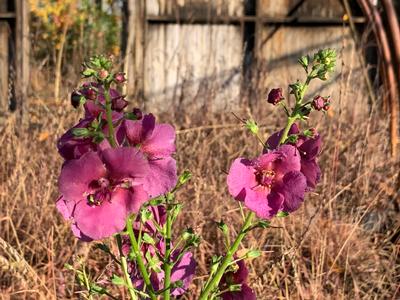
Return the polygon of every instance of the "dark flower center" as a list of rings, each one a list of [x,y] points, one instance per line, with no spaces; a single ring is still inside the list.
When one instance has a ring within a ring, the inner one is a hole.
[[[273,184],[275,180],[275,178],[276,172],[272,170],[261,170],[256,173],[256,179],[259,185],[266,187],[270,189]]]
[[[87,197],[88,204],[97,206],[101,205],[104,201],[109,201],[111,200],[111,196],[110,181],[106,178],[103,177],[99,179],[92,181],[89,185],[89,186],[92,190],[92,191]]]

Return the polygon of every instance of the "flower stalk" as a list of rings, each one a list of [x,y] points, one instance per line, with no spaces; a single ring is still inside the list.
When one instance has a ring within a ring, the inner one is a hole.
[[[156,300],[157,299],[152,285],[150,279],[149,273],[148,273],[141,254],[138,243],[133,230],[132,219],[130,215],[127,219],[127,229],[131,244],[135,254],[135,258],[140,272],[142,276],[144,282],[147,288],[148,292],[149,295],[152,300]]]
[[[138,299],[134,290],[134,289],[128,270],[127,261],[126,257],[123,253],[122,248],[122,242],[121,235],[117,233],[116,238],[120,256],[121,266],[124,277],[125,283],[128,289],[128,292],[131,300],[136,300]]]
[[[168,300],[170,299],[171,289],[171,273],[172,269],[171,254],[172,253],[171,248],[171,239],[172,223],[172,219],[170,206],[169,201],[169,197],[166,197],[167,211],[166,227],[165,236],[165,252],[163,268],[164,268],[164,300]]]
[[[109,84],[105,84],[104,87],[104,93],[106,110],[106,114],[108,129],[108,138],[111,145],[114,149],[117,145],[115,139],[114,129],[112,117],[112,104],[109,91],[110,87]]]
[[[229,249],[226,254],[222,262],[212,278],[209,282],[204,288],[198,300],[204,300],[208,299],[209,294],[214,291],[217,287],[228,266],[232,263],[233,257],[237,250],[241,242],[245,236],[248,232],[248,230],[251,226],[253,217],[254,219],[255,213],[253,212],[249,212],[246,217],[243,225],[240,231],[234,242]]]

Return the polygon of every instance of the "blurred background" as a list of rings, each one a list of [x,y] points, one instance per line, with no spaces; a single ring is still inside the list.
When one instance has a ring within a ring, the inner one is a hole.
[[[77,242],[72,236],[69,227],[56,211],[57,178],[62,162],[56,150],[56,139],[77,121],[83,113],[70,107],[69,93],[81,83],[81,64],[92,55],[104,54],[113,56],[116,69],[127,73],[128,81],[123,91],[131,105],[155,114],[160,122],[171,122],[177,130],[177,158],[180,170],[189,169],[195,176],[180,196],[186,208],[179,221],[180,228],[193,227],[204,239],[196,254],[198,265],[197,276],[186,299],[195,299],[205,275],[211,254],[223,251],[213,221],[222,219],[234,225],[240,217],[236,204],[227,194],[225,173],[233,159],[242,155],[255,156],[262,150],[231,113],[244,118],[252,117],[260,124],[264,139],[283,126],[284,113],[266,103],[268,89],[281,87],[289,99],[289,84],[305,78],[302,68],[297,63],[298,57],[329,47],[338,50],[337,70],[327,81],[313,82],[308,93],[310,98],[318,94],[332,97],[332,107],[326,115],[312,113],[308,126],[315,126],[324,137],[324,147],[320,162],[324,174],[316,191],[308,196],[303,207],[289,218],[273,220],[274,229],[254,231],[243,247],[261,247],[264,256],[251,262],[251,283],[260,299],[400,299],[399,237],[400,233],[399,119],[400,33],[398,21],[400,0],[206,0],[0,0],[0,299],[79,299],[80,288],[75,282],[73,274],[62,267],[80,256],[94,278],[105,282],[114,270],[93,245]]]

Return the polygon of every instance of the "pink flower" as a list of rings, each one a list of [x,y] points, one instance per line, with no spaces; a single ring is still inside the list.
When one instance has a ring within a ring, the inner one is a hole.
[[[236,263],[238,269],[234,272],[229,272],[225,273],[221,280],[220,286],[220,290],[226,290],[229,286],[234,285],[241,285],[240,291],[228,291],[221,294],[222,300],[256,300],[256,296],[253,290],[247,285],[248,270],[243,260],[241,260]]]
[[[299,150],[301,158],[301,171],[307,179],[307,185],[309,190],[314,189],[319,180],[320,180],[321,172],[320,168],[317,162],[317,156],[319,155],[322,141],[320,136],[318,133],[314,133],[313,137],[308,137],[304,135],[300,134],[300,130],[296,124],[293,124],[289,131],[289,135],[297,135],[297,141],[291,145],[295,146]],[[269,149],[277,149],[281,135],[283,131],[282,130],[271,135],[268,139],[266,143]],[[267,148],[264,152],[268,152]]]
[[[63,166],[59,179],[59,188],[61,195],[56,205],[61,214],[67,219],[72,220],[72,228],[75,235],[79,238],[86,240],[91,239],[96,240],[108,237],[124,228],[127,215],[132,212],[137,212],[142,204],[148,200],[148,196],[139,182],[145,177],[148,171],[148,165],[142,154],[133,148],[124,147],[113,149],[107,149],[101,152],[88,152],[79,158],[67,161]]]
[[[299,151],[293,146],[289,145],[283,145],[276,149],[262,155],[255,159],[251,160],[239,158],[234,161],[230,169],[227,179],[230,194],[238,201],[243,201],[245,206],[256,213],[258,217],[265,219],[270,219],[280,211],[293,212],[299,208],[303,200],[306,188],[306,178],[300,171],[301,168]]]
[[[145,116],[140,120],[133,121],[129,119],[125,121],[126,138],[130,146],[137,147],[146,157],[149,163],[150,169],[149,173],[144,182],[144,187],[151,197],[156,197],[170,190],[177,184],[176,161],[171,156],[175,151],[175,130],[170,124],[155,124],[155,118],[151,113]]]

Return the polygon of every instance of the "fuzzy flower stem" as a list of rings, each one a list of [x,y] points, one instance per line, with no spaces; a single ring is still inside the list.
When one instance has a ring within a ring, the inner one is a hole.
[[[232,262],[233,256],[236,252],[241,242],[245,236],[248,232],[248,230],[251,226],[252,220],[256,213],[253,212],[249,212],[247,215],[243,225],[240,232],[233,243],[230,248],[227,252],[221,264],[218,268],[215,274],[209,282],[204,288],[198,300],[204,300],[208,299],[209,294],[214,291],[217,287],[221,279],[224,274],[226,269]]]
[[[129,295],[131,300],[136,300],[138,299],[135,293],[133,285],[128,271],[127,260],[125,256],[122,251],[122,239],[120,234],[117,234],[116,237],[118,247],[120,255],[121,265],[122,270],[124,277],[125,282],[127,286]]]
[[[133,230],[132,219],[133,218],[129,217],[127,219],[127,229],[131,244],[134,251],[137,264],[145,284],[148,290],[149,295],[152,300],[156,300],[157,299],[152,285],[150,279],[150,278],[143,260],[141,254],[138,243]]]
[[[296,103],[292,113],[288,118],[286,126],[280,139],[279,142],[280,145],[284,143],[286,140],[291,127],[295,122],[297,120],[301,117],[298,113],[298,111],[300,108],[306,92],[311,81],[313,77],[307,76],[306,80],[300,93],[297,99],[297,96],[296,99]]]
[[[171,273],[172,269],[171,256],[172,251],[171,250],[171,238],[172,220],[172,216],[171,216],[169,204],[168,197],[166,197],[167,205],[167,211],[166,230],[165,241],[166,239],[165,248],[165,252],[164,263],[163,265],[165,277],[164,282],[164,300],[169,300],[170,298],[171,291],[170,286],[171,282]]]
[[[109,132],[108,137],[110,143],[113,148],[117,147],[116,146],[116,142],[115,140],[114,129],[112,119],[112,112],[111,105],[112,105],[110,96],[109,92],[109,88],[110,88],[108,84],[105,84],[104,87],[104,92],[106,107],[106,115],[108,128]]]

